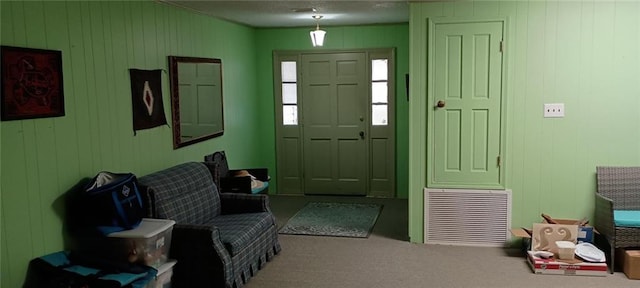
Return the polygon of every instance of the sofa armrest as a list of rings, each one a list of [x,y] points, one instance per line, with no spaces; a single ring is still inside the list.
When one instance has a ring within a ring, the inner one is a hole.
[[[595,211],[594,226],[601,234],[605,235],[608,239],[612,239],[615,235],[615,227],[613,213],[613,200],[610,199],[596,192],[595,207]]]
[[[241,177],[220,177],[220,192],[229,193],[227,192],[236,193],[251,193],[251,176],[245,176]]]
[[[232,279],[232,266],[231,257],[221,241],[219,229],[213,226],[202,225],[177,224],[173,226],[171,245],[170,258],[177,260],[180,264],[175,266],[172,282],[174,287],[231,287],[226,284],[224,279]]]
[[[252,213],[263,212],[270,212],[269,205],[269,199],[267,195],[248,194],[238,193],[220,193],[221,204],[222,214]]]

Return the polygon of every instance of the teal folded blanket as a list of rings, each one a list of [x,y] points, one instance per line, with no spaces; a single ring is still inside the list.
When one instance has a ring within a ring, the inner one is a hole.
[[[269,186],[269,183],[267,182],[263,182],[262,186],[255,188],[252,187],[252,194],[256,194],[260,193],[264,190]]]

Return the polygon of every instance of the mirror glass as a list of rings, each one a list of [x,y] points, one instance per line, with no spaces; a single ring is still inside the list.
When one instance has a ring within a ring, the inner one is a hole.
[[[220,59],[208,58],[169,56],[172,113],[173,119],[173,142],[175,149],[222,135],[224,131],[223,114],[222,65]]]

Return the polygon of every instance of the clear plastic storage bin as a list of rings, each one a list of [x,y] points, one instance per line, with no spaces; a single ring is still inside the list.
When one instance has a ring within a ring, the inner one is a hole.
[[[171,288],[171,280],[173,273],[173,266],[178,262],[175,260],[168,260],[165,264],[161,265],[158,269],[157,275],[145,288]]]
[[[117,247],[117,251],[113,251],[118,258],[124,258],[131,263],[139,263],[158,268],[162,265],[167,262],[171,241],[173,225],[176,223],[172,220],[144,218],[137,228],[107,234],[111,242],[116,242],[110,247]]]

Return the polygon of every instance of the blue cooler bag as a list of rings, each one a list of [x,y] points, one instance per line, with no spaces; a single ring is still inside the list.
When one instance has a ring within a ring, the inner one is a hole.
[[[132,229],[139,225],[145,213],[143,203],[135,175],[131,173],[114,173],[103,171],[98,174],[85,186],[84,201],[82,201],[84,210],[92,215],[85,215],[91,219],[92,225],[105,235],[114,232]]]

